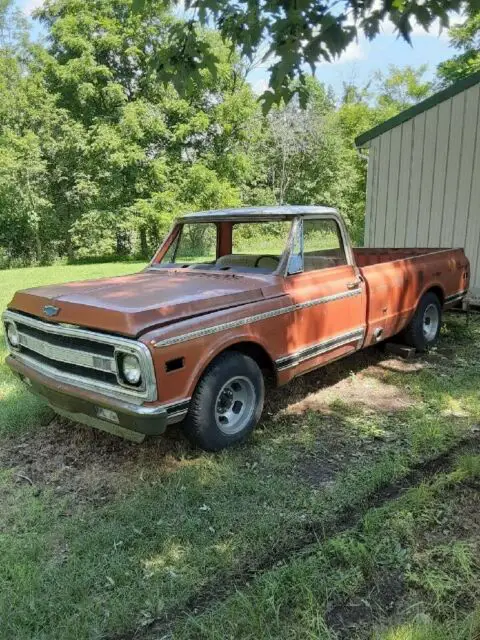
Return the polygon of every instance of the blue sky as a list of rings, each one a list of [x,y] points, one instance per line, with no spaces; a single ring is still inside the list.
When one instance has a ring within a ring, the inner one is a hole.
[[[415,28],[412,38],[413,47],[397,37],[391,24],[387,23],[383,27],[382,34],[371,42],[361,38],[350,46],[341,58],[331,63],[322,63],[317,68],[317,77],[326,84],[332,86],[337,95],[341,94],[343,82],[354,82],[359,85],[366,84],[375,70],[387,71],[389,65],[393,64],[399,66],[409,65],[417,67],[423,64],[428,64],[427,78],[432,78],[438,63],[454,55],[454,51],[448,46],[447,32],[440,33],[439,24],[434,24],[429,34],[419,28]],[[268,63],[250,72],[249,79],[256,92],[260,93],[265,90],[268,79]],[[42,0],[17,0],[17,5],[28,15],[41,4]],[[455,14],[451,19],[453,23],[460,21]],[[34,24],[32,31],[38,35],[39,29]]]
[[[392,24],[387,22],[383,25],[381,34],[372,41],[362,37],[348,47],[345,53],[338,59],[330,63],[323,62],[317,66],[316,76],[323,82],[333,88],[337,96],[341,95],[343,82],[353,82],[358,85],[362,86],[367,83],[375,71],[380,70],[387,73],[389,65],[418,67],[424,64],[429,65],[425,74],[425,79],[432,79],[435,74],[436,67],[440,62],[453,56],[456,51],[449,46],[447,30],[441,30],[438,23],[433,24],[430,32],[425,32],[421,27],[415,27],[412,36],[412,46],[403,40],[397,37]],[[265,90],[268,79],[267,63],[264,68],[258,68],[251,72],[249,77],[250,81],[257,92]],[[456,13],[450,17],[451,25],[461,22],[461,18]]]

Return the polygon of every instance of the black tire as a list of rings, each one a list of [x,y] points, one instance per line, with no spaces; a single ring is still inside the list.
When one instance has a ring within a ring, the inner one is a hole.
[[[189,411],[184,423],[184,431],[190,442],[206,450],[215,451],[231,446],[243,440],[253,429],[259,421],[263,409],[264,397],[264,378],[258,365],[251,357],[234,350],[225,352],[216,358],[206,369],[198,383],[190,403]],[[234,398],[245,398],[244,403]],[[233,427],[237,419],[237,430]],[[231,422],[226,416],[231,416]],[[240,403],[240,408],[236,411]]]
[[[428,292],[422,297],[414,314],[410,322],[407,326],[402,335],[402,340],[409,346],[413,347],[422,352],[436,343],[440,332],[442,321],[442,308],[438,296],[432,292]],[[437,315],[438,320],[430,331],[424,329],[424,321],[426,322],[429,314],[433,316]]]

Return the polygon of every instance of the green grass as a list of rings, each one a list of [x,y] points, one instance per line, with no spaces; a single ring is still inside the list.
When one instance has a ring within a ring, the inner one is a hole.
[[[201,615],[188,618],[178,625],[176,637],[240,638],[333,638],[336,630],[349,631],[345,637],[409,638],[473,638],[473,630],[480,631],[480,608],[474,606],[480,597],[480,567],[478,530],[465,535],[459,501],[478,510],[480,481],[480,455],[465,464],[461,459],[451,473],[439,473],[431,482],[422,484],[377,510],[369,510],[360,522],[345,532],[313,545],[281,567],[272,569],[255,579],[252,584]],[[466,539],[454,540],[455,535]]]
[[[280,390],[271,390],[262,423],[247,444],[222,453],[206,454],[190,448],[177,430],[160,439],[137,445],[60,420],[41,426],[51,416],[14,383],[3,367],[0,419],[0,639],[147,638],[378,638],[384,640],[474,638],[480,598],[479,450],[471,441],[438,468],[424,469],[425,462],[452,451],[461,442],[473,437],[472,427],[480,422],[480,323],[449,316],[438,349],[414,364],[403,364],[374,350],[359,354],[303,378]],[[1,272],[3,306],[17,287],[133,271],[140,266],[120,264],[20,270]]]

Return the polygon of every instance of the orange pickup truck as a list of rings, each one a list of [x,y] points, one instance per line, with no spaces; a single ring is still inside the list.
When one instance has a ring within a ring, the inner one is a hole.
[[[44,398],[56,412],[75,420],[140,442],[146,435],[161,434],[169,424],[180,422],[191,441],[207,450],[217,450],[243,439],[260,419],[264,398],[264,372],[270,372],[278,385],[318,367],[393,336],[422,351],[438,339],[442,310],[461,302],[469,287],[469,264],[462,249],[352,249],[342,217],[332,208],[310,206],[252,208],[194,213],[178,219],[148,267],[135,275],[35,288],[17,292],[3,316],[9,351],[7,363],[31,390]]]

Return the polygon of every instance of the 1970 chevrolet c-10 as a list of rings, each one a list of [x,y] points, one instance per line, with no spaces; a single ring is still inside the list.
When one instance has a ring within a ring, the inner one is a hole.
[[[7,363],[32,391],[45,398],[55,411],[76,421],[139,441],[149,434],[161,434],[169,424],[183,421],[183,428],[190,440],[206,449],[217,450],[243,439],[260,419],[264,400],[264,372],[269,372],[280,386],[294,377],[393,336],[422,351],[435,342],[439,334],[442,310],[459,302],[468,291],[470,267],[462,249],[352,249],[342,218],[330,207],[290,206],[201,212],[179,218],[146,270],[133,275],[35,288],[17,292],[3,316],[9,351]]]

